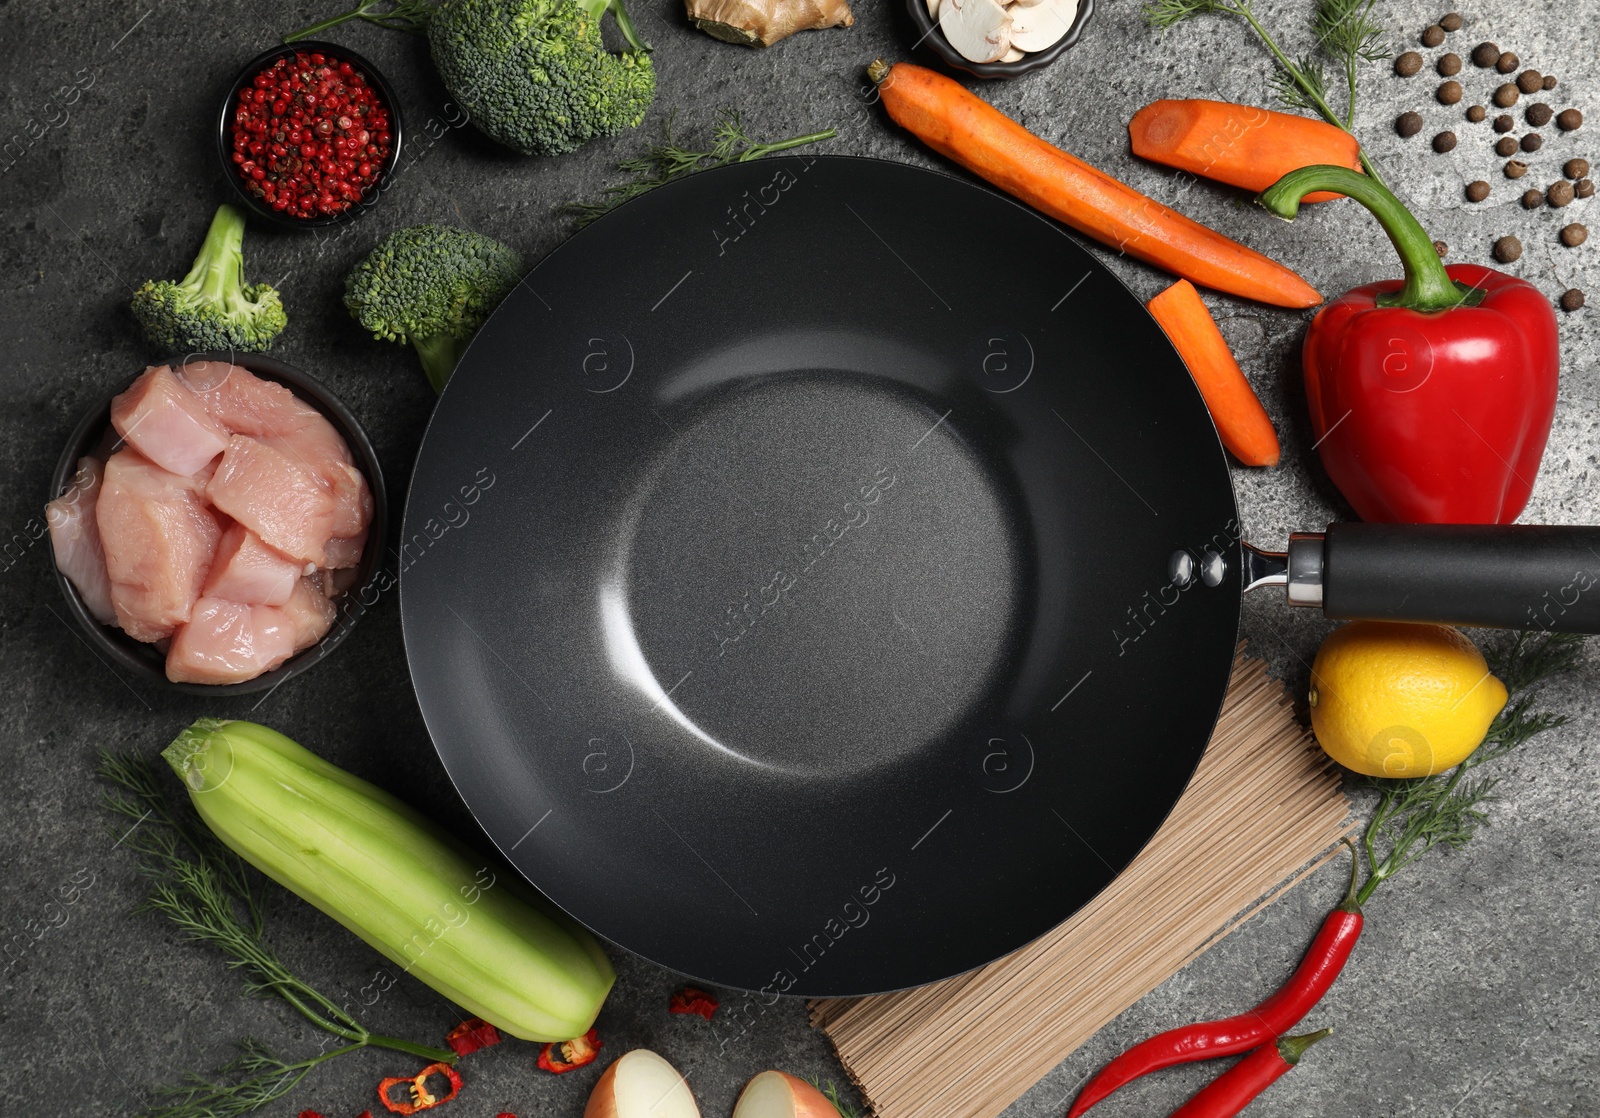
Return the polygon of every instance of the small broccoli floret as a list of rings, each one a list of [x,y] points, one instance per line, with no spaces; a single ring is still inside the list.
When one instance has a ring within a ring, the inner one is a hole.
[[[242,240],[245,220],[236,208],[223,204],[217,211],[191,271],[180,281],[148,281],[133,294],[132,312],[151,341],[170,350],[191,352],[213,350],[266,351],[288,323],[278,292],[267,284],[245,285],[243,278]]]
[[[647,47],[639,38],[621,0],[444,0],[431,19],[428,35],[435,66],[453,97],[466,109],[475,125],[492,139],[525,154],[562,154],[595,137],[612,135],[639,124],[655,96],[655,75]],[[630,48],[616,55],[607,50],[601,37],[601,16],[611,10]]]
[[[432,386],[440,393],[469,341],[485,319],[519,281],[523,271],[521,257],[508,246],[481,234],[443,225],[424,225],[389,233],[346,278],[344,301],[352,316],[378,340],[412,343]]]

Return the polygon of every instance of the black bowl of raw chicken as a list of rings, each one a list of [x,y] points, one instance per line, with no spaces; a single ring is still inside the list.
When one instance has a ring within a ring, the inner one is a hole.
[[[284,363],[256,354],[203,353],[157,363],[119,386],[82,417],[55,470],[47,516],[56,571],[73,621],[98,655],[155,684],[199,695],[246,694],[274,688],[331,654],[371,603],[373,581],[381,566],[387,514],[382,474],[371,444],[350,412],[312,378]]]

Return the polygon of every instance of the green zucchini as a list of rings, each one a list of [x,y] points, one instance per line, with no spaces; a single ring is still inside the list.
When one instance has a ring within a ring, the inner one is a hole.
[[[616,978],[611,964],[593,935],[529,894],[458,841],[395,797],[331,764],[266,726],[243,721],[200,719],[178,736],[162,754],[184,782],[199,815],[224,843],[261,871],[333,918],[385,956],[464,1009],[516,1037],[541,1042],[568,1040],[587,1032]]]

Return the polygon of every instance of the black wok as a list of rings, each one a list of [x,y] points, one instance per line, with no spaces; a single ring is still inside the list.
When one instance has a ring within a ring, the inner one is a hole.
[[[1138,854],[1181,794],[1209,737],[1230,672],[1244,587],[1274,583],[1331,614],[1596,629],[1600,613],[1587,589],[1600,570],[1594,529],[1405,529],[1341,524],[1276,556],[1244,547],[1226,460],[1200,396],[1162,332],[1115,277],[1053,224],[989,191],[941,174],[861,158],[775,158],[698,175],[630,202],[551,253],[479,333],[440,402],[420,453],[405,516],[401,592],[407,653],[426,722],[452,779],[493,842],[541,891],[602,936],[707,983],[792,995],[863,994],[920,984],[967,970],[1021,946],[1079,909]]]

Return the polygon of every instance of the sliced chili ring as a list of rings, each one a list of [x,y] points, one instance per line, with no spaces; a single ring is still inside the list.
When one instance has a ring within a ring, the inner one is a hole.
[[[591,1028],[584,1036],[561,1042],[548,1043],[542,1046],[538,1061],[539,1068],[555,1074],[560,1074],[590,1064],[597,1058],[599,1050],[603,1045],[596,1030]]]

